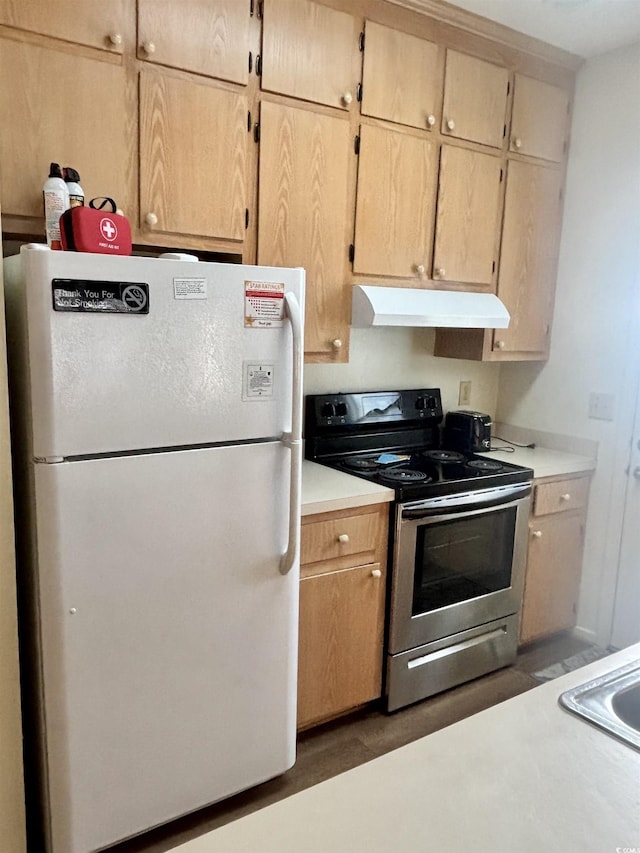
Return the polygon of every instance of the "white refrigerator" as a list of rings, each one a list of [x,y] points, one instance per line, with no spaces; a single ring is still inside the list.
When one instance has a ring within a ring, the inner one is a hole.
[[[45,848],[52,853],[89,853],[281,774],[295,762],[302,344],[304,270],[198,262],[193,256],[122,257],[56,252],[34,243],[5,261],[18,493],[21,605],[25,687],[34,723]]]

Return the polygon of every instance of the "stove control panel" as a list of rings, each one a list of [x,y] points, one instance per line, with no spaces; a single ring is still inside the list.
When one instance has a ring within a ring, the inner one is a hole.
[[[383,428],[424,424],[434,426],[440,423],[443,417],[440,389],[411,389],[399,391],[379,391],[346,393],[323,395],[308,395],[305,400],[305,427],[307,435],[344,428],[352,429]]]

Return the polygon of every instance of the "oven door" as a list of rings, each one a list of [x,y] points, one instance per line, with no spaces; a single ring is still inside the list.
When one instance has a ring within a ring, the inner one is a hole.
[[[397,508],[393,561],[390,618],[389,653],[396,654],[518,612],[521,604],[526,554],[528,514],[531,486],[527,483],[505,486],[401,504]]]

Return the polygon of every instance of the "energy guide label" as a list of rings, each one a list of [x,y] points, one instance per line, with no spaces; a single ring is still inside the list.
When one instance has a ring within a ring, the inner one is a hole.
[[[284,317],[284,299],[285,283],[252,281],[245,281],[245,326],[255,328],[272,328],[282,326]]]

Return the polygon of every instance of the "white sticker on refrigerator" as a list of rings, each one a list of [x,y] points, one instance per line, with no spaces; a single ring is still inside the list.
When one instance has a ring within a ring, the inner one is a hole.
[[[251,362],[245,361],[243,364],[243,390],[242,399],[246,401],[251,400],[269,400],[274,398],[275,374],[276,366],[274,362]]]
[[[174,299],[207,299],[207,281],[203,278],[173,278],[174,290]]]
[[[284,299],[285,287],[284,283],[253,281],[245,281],[245,312],[244,323],[245,327],[260,328],[274,328],[283,326],[284,312]]]

